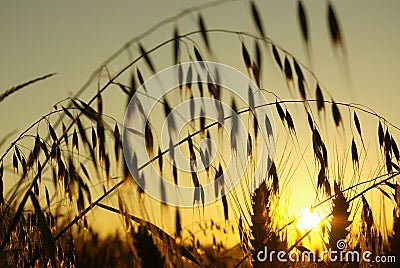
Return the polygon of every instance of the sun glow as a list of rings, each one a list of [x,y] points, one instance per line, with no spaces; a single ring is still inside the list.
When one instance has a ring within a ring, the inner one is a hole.
[[[299,217],[297,221],[296,226],[298,230],[309,230],[316,226],[320,224],[323,218],[323,215],[316,210],[311,210],[308,208],[303,208],[299,214],[298,213],[298,217]]]

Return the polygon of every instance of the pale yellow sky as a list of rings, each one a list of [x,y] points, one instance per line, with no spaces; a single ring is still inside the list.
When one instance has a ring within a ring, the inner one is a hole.
[[[1,79],[0,86],[2,90],[32,78],[52,72],[57,72],[58,76],[32,87],[22,94],[13,96],[0,106],[0,117],[3,133],[16,126],[21,129],[49,109],[54,102],[64,97],[81,86],[92,72],[105,59],[132,37],[139,34],[157,22],[199,2],[186,0],[162,1],[121,1],[117,3],[106,1],[65,2],[43,1],[39,2],[9,1],[0,3],[0,31],[1,35],[0,66]],[[397,76],[400,69],[400,37],[398,27],[400,23],[397,14],[400,5],[399,1],[334,1],[347,44],[355,95],[348,94],[338,81],[338,68],[332,57],[326,25],[326,3],[322,1],[304,1],[309,18],[315,71],[324,83],[329,86],[337,99],[356,101],[369,106],[396,123],[400,123],[395,111],[398,87]],[[296,1],[286,0],[284,1],[258,1],[268,35],[300,58],[304,58],[296,16]],[[204,12],[208,27],[226,27],[231,29],[254,30],[248,12],[242,12],[248,5],[247,1],[236,1]],[[180,27],[194,28],[192,20],[185,19]],[[172,30],[158,31],[157,36],[172,36]],[[22,106],[30,108],[28,113],[18,110]],[[144,42],[149,47],[152,42]]]

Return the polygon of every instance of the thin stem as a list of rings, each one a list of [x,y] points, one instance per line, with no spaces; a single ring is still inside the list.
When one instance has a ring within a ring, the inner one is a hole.
[[[11,88],[5,91],[4,93],[0,94],[0,102],[1,102],[6,98],[12,94],[28,86],[37,82],[48,78],[52,76],[56,75],[56,73],[51,73],[35,79],[29,81]]]

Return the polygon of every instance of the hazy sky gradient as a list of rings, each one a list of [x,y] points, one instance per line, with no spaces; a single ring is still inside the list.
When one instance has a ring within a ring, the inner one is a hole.
[[[57,72],[57,76],[41,82],[11,96],[0,104],[0,138],[16,128],[21,131],[42,115],[50,111],[53,104],[77,91],[102,62],[131,38],[143,32],[161,20],[176,14],[184,9],[207,1],[182,0],[152,1],[47,1],[3,1],[0,5],[0,32],[1,36],[0,53],[0,88],[1,92],[15,85],[48,73]],[[337,101],[361,103],[368,106],[395,124],[400,126],[400,118],[398,113],[400,61],[400,20],[398,14],[400,7],[400,1],[367,1],[363,0],[351,1],[340,0],[333,3],[345,37],[354,91],[350,92],[341,74],[343,65],[338,64],[334,57],[330,43],[326,20],[326,1],[303,1],[308,15],[311,37],[313,61],[313,70]],[[289,0],[273,1],[256,1],[264,22],[267,35],[283,47],[306,62],[297,21],[297,1]],[[248,1],[235,1],[224,5],[202,11],[208,28],[221,28],[251,32],[256,32],[251,19]],[[209,35],[213,46],[225,46],[225,54],[217,56],[221,61],[243,66],[238,38],[231,47],[229,42],[219,42],[225,35]],[[172,26],[168,25],[142,41],[145,47],[149,48],[172,36]],[[197,29],[195,16],[190,16],[176,22],[182,31]],[[159,69],[171,63],[172,56],[167,53],[160,61],[154,60]],[[278,89],[274,88],[278,95],[287,95],[287,88]],[[121,68],[128,63],[128,55],[123,55],[122,64],[116,65]],[[96,89],[93,85],[84,96],[92,96]],[[112,101],[114,93],[109,93]]]
[[[199,2],[183,0],[185,1],[120,1],[111,3],[107,1],[62,2],[46,1],[35,2],[15,1],[2,2],[0,11],[1,53],[0,72],[2,77],[0,84],[2,90],[35,77],[57,71],[58,76],[27,89],[23,94],[12,96],[0,106],[2,126],[9,129],[13,124],[3,116],[14,107],[30,106],[30,114],[18,115],[18,119],[32,121],[49,108],[53,103],[81,86],[92,72],[107,57],[132,37],[139,34],[157,22]],[[334,2],[347,42],[350,65],[356,94],[352,96],[335,88],[331,90],[335,97],[345,100],[350,98],[369,106],[395,122],[400,123],[396,114],[398,83],[398,75],[400,68],[400,37],[399,30],[400,22],[397,12],[400,7],[400,2],[394,1],[338,1]],[[267,33],[275,40],[296,55],[304,55],[298,30],[296,14],[296,1],[258,1]],[[304,1],[309,19],[316,72],[327,85],[333,86],[325,70],[337,72],[337,66],[324,66],[323,61],[316,61],[321,57],[332,58],[326,27],[326,2]],[[247,2],[236,2],[204,12],[208,27],[213,27],[214,20],[221,25],[225,23],[235,30],[237,25],[251,25],[248,14],[239,15],[242,9],[247,7]]]
[[[132,37],[139,34],[163,18],[173,15],[186,8],[205,1],[172,0],[174,1],[120,1],[111,3],[107,1],[56,1],[42,1],[38,2],[14,1],[2,2],[0,11],[1,53],[0,71],[1,75],[0,89],[4,90],[14,85],[47,73],[58,72],[57,76],[27,89],[22,93],[14,95],[0,105],[0,118],[2,126],[2,133],[16,125],[21,129],[46,111],[58,100],[77,90],[86,80],[92,72],[105,59]],[[400,7],[400,1],[335,1],[334,4],[345,35],[348,51],[355,94],[351,95],[345,90],[334,87],[344,85],[330,79],[338,80],[337,66],[333,58],[326,26],[326,3],[322,1],[304,1],[309,20],[314,58],[314,70],[337,99],[358,102],[368,105],[395,123],[400,124],[400,119],[397,115],[398,75],[400,68],[400,40],[398,11]],[[296,1],[258,1],[268,35],[300,58],[305,58],[300,38],[296,14]],[[242,11],[249,6],[247,1],[237,1],[203,12],[209,28],[226,25],[230,29],[254,30],[248,11]],[[20,107],[29,107],[29,113],[20,109]],[[191,24],[190,29],[196,28]]]

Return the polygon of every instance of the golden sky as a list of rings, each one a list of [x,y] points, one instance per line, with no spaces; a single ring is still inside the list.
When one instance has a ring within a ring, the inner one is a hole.
[[[92,73],[109,56],[131,38],[140,34],[161,20],[176,14],[184,9],[208,1],[181,0],[159,1],[146,1],[142,0],[110,2],[111,1],[42,1],[38,2],[4,1],[0,4],[0,32],[1,36],[0,55],[0,90],[5,90],[15,85],[48,73],[57,72],[56,76],[32,86],[10,97],[0,104],[0,138],[15,129],[23,130],[32,122],[50,110],[54,103],[77,92]],[[343,75],[343,65],[336,60],[330,43],[326,17],[327,13],[325,1],[303,1],[308,16],[311,39],[312,57],[312,69],[337,101],[361,103],[371,108],[396,125],[400,125],[400,118],[398,114],[400,55],[399,16],[400,2],[395,0],[379,1],[348,1],[340,0],[333,3],[345,37],[352,83],[352,89]],[[307,62],[297,20],[297,2],[292,0],[257,1],[267,34],[270,38],[305,62]],[[252,22],[248,1],[234,1],[201,12],[206,22],[208,28],[221,28],[240,31],[255,32],[255,28]],[[239,39],[230,37],[234,45],[225,40],[225,35],[210,35],[211,44],[222,52],[216,56],[218,60],[244,70],[239,48]],[[145,47],[149,48],[172,36],[172,25],[167,25],[141,41]],[[196,20],[197,16],[192,15],[176,21],[182,32],[197,29]],[[119,103],[113,94],[107,94],[110,112],[122,116]],[[165,50],[155,62],[158,69],[169,66],[172,57]],[[266,77],[268,87],[283,96],[289,96],[287,88],[275,88],[274,76]],[[129,55],[122,55],[111,71],[115,72],[129,61]],[[91,96],[96,89],[92,87],[83,97]],[[370,131],[375,131],[377,126],[373,125]],[[115,110],[110,104],[115,101]],[[369,137],[376,138],[375,133]]]
[[[4,90],[23,81],[52,72],[57,72],[58,76],[50,80],[32,87],[19,96],[14,96],[0,105],[0,116],[3,131],[17,127],[21,129],[29,122],[37,118],[57,101],[75,91],[83,84],[92,72],[105,59],[131,38],[141,33],[162,19],[174,15],[184,9],[199,3],[198,1],[179,0],[167,1],[137,1],[112,2],[106,1],[64,2],[45,1],[37,2],[13,1],[2,2],[0,11],[1,53],[0,71],[1,75],[0,88]],[[394,0],[382,1],[333,1],[345,36],[354,88],[353,96],[344,88],[331,50],[326,24],[326,3],[322,1],[305,1],[305,7],[309,17],[314,63],[314,69],[323,82],[330,87],[332,92],[337,99],[358,102],[369,106],[395,123],[400,123],[395,111],[398,87],[397,79],[400,61],[400,38],[398,30],[399,21],[397,14],[400,3]],[[296,16],[296,1],[285,0],[283,1],[258,1],[267,33],[271,38],[296,55],[305,59]],[[249,12],[242,12],[248,8],[248,1],[236,1],[203,12],[209,28],[223,26],[228,28],[254,31]],[[20,112],[19,107],[30,106],[29,113]],[[194,28],[192,19],[184,19],[184,24],[192,23],[188,28]],[[159,36],[163,35],[163,31],[155,33]],[[171,36],[172,31],[164,35]]]

